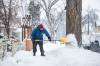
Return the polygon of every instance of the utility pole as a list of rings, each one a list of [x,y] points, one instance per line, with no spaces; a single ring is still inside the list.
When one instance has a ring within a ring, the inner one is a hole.
[[[89,13],[88,15],[88,34],[89,36],[90,30],[89,29],[90,25],[89,22]]]

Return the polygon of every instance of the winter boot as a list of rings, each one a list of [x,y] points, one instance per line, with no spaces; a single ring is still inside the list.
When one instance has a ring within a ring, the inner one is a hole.
[[[34,51],[33,56],[36,56],[36,53]]]
[[[41,56],[45,56],[45,54],[43,53],[41,53]]]

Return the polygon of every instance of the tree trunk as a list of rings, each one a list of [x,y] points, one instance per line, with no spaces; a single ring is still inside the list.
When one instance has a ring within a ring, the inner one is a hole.
[[[81,18],[82,4],[82,0],[67,0],[66,3],[67,1],[66,6],[66,34],[71,33],[75,34],[76,37],[79,45],[80,41],[81,43]]]
[[[11,12],[12,0],[10,0],[9,5],[8,12],[7,14],[7,10],[5,9],[7,9],[4,3],[4,0],[2,0],[2,2],[4,13],[4,17],[3,15],[4,19],[3,20],[5,27],[8,39],[10,35],[10,22],[11,16]]]

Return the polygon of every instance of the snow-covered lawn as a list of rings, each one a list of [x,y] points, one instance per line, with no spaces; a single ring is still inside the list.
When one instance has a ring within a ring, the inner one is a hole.
[[[9,57],[11,56],[6,57],[3,62],[1,60],[0,62],[0,66],[100,66],[100,54],[98,53],[93,52],[88,50],[85,50],[81,48],[74,47],[70,45],[65,46],[67,45],[56,44],[48,43],[44,45],[45,52],[46,56],[44,57],[40,56],[40,54],[39,49],[36,56],[34,56],[32,55],[32,51],[23,51],[25,50],[17,52],[14,57]]]

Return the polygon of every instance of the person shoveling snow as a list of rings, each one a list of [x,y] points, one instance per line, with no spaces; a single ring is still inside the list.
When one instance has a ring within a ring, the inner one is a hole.
[[[35,56],[37,51],[37,45],[38,43],[40,48],[41,54],[41,56],[45,56],[43,46],[43,34],[45,34],[48,38],[50,42],[51,40],[51,38],[48,32],[44,27],[43,24],[38,25],[35,29],[33,29],[31,37],[33,38],[31,38],[33,45],[33,56]]]

